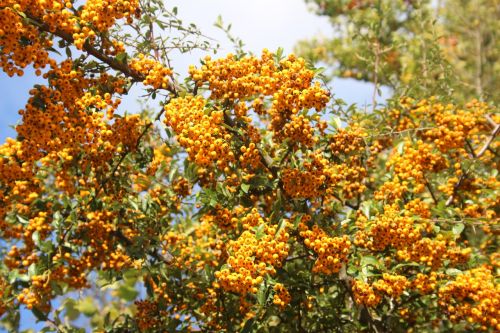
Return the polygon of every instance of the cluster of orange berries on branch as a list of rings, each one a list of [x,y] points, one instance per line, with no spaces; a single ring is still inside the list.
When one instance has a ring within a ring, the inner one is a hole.
[[[380,294],[376,292],[373,286],[363,281],[357,280],[353,280],[352,290],[355,300],[357,304],[362,304],[368,307],[373,307],[377,306],[380,302],[382,298]]]
[[[162,64],[155,60],[147,57],[143,54],[139,54],[137,58],[133,58],[129,63],[129,67],[144,76],[143,84],[147,86],[151,86],[156,89],[167,89],[170,84],[170,78],[173,73],[171,69],[164,66]]]
[[[467,156],[465,140],[469,140],[472,145],[477,145],[484,141],[485,137],[485,131],[488,132],[487,121],[485,116],[494,111],[486,103],[474,100],[466,104],[465,108],[460,108],[452,104],[444,104],[437,102],[435,98],[431,97],[417,102],[411,99],[407,98],[401,101],[402,110],[391,110],[390,113],[393,118],[397,119],[396,128],[400,131],[412,129],[416,129],[419,136],[428,143],[433,143],[441,152],[446,153],[456,149],[463,158]]]
[[[382,251],[389,247],[397,249],[402,249],[413,244],[421,238],[421,227],[415,223],[413,217],[401,216],[398,205],[386,205],[384,208],[384,213],[377,215],[375,219],[369,222],[365,215],[359,214],[357,224],[361,230],[356,233],[354,242],[356,246],[365,247],[374,251]]]
[[[494,330],[500,330],[500,312],[499,308],[500,300],[500,289],[497,283],[495,283],[495,277],[490,267],[482,266],[464,272],[458,275],[455,280],[445,285],[439,289],[439,304],[444,311],[449,317],[451,321],[456,322],[461,320],[465,320],[471,324],[477,323],[482,330],[490,328]]]
[[[87,0],[80,11],[72,10],[73,5],[71,1],[42,1],[24,0],[20,1],[2,0],[0,4],[0,45],[3,51],[0,57],[0,66],[9,75],[23,75],[23,69],[31,63],[39,76],[42,68],[49,64],[53,64],[54,60],[49,57],[48,49],[52,47],[52,38],[50,33],[54,33],[67,39],[73,39],[73,43],[79,50],[83,49],[85,42],[94,42],[97,35],[105,32],[111,28],[118,19],[126,18],[127,22],[131,23],[133,16],[139,16],[139,2],[135,0]],[[102,45],[104,54],[116,54],[124,50],[122,43],[103,38]],[[25,16],[36,23],[34,24],[26,23]]]
[[[128,24],[132,23],[133,15],[137,16],[139,5],[139,0],[87,0],[80,13],[78,19],[79,25],[75,25],[73,33],[74,45],[81,50],[88,39],[91,43],[95,39],[96,33],[100,33],[105,32],[113,26],[117,20],[125,18]]]
[[[313,85],[314,71],[306,68],[305,60],[291,55],[278,62],[273,54],[265,49],[260,58],[249,56],[238,59],[233,55],[229,55],[225,58],[213,60],[209,57],[206,58],[201,68],[197,70],[193,65],[190,69],[190,75],[198,86],[208,82],[208,88],[211,93],[210,98],[231,101],[252,101],[251,105],[257,114],[267,113],[271,118],[270,128],[277,134],[283,130],[284,125],[290,121],[292,116],[296,114],[301,110],[307,110],[313,108],[321,111],[329,100],[329,93],[321,87],[316,81]],[[308,133],[303,133],[299,140],[306,141],[310,140],[308,126],[299,118],[295,118],[294,130],[296,124]],[[271,101],[270,109],[264,110],[263,98]],[[238,114],[247,114],[247,105],[243,110],[240,103],[238,107]],[[298,132],[292,136],[297,136]]]
[[[161,322],[161,318],[167,314],[164,312],[162,317],[160,313],[165,311],[160,311],[158,305],[157,301],[143,300],[139,300],[134,302],[136,309],[135,317],[139,328],[142,331],[150,329],[157,329]]]
[[[84,169],[89,164],[98,165],[106,161],[122,149],[134,149],[141,122],[137,115],[128,116],[118,119],[112,124],[108,123],[100,111],[106,112],[109,118],[120,103],[119,99],[113,100],[110,93],[102,91],[91,93],[87,90],[96,85],[101,86],[110,85],[110,89],[119,92],[124,81],[112,79],[109,75],[103,73],[99,78],[85,78],[81,71],[73,69],[71,60],[66,60],[49,72],[52,87],[41,86],[32,90],[30,99],[24,110],[19,111],[24,120],[16,129],[19,135],[25,138],[22,142],[23,160],[32,162],[44,158],[43,161],[49,162],[59,160],[59,156],[64,150],[64,161],[71,162],[81,151],[85,152],[85,161],[81,161]]]
[[[170,231],[161,238],[165,242],[162,247],[162,254],[167,254],[172,253],[173,256],[171,264],[179,268],[197,271],[202,269],[206,266],[215,267],[219,266],[219,260],[224,257],[227,245],[225,241],[224,234],[218,236],[217,231],[220,230],[210,223],[210,218],[205,219],[203,217],[201,222],[193,226],[194,231],[188,235],[184,235],[185,231],[181,224],[176,231]],[[196,248],[205,249],[211,248],[211,251],[197,251]]]
[[[222,208],[220,204],[215,207],[213,212],[204,215],[202,219],[205,223],[213,224],[217,225],[220,229],[233,229],[237,226],[238,222],[238,218],[232,214],[231,210],[227,208]]]
[[[242,168],[247,171],[256,170],[262,166],[262,162],[260,153],[255,143],[251,142],[246,146],[244,145],[240,147],[241,154],[238,159]]]
[[[314,136],[314,129],[311,127],[309,119],[308,119],[302,115],[292,115],[290,118],[290,122],[286,123],[283,128],[278,134],[277,139],[289,139],[293,142],[301,143],[302,145],[307,147],[311,147],[318,141],[318,137]]]
[[[305,245],[316,253],[317,257],[313,267],[313,272],[316,272],[328,275],[334,274],[339,272],[343,264],[347,262],[348,255],[351,248],[351,242],[347,235],[340,237],[331,237],[327,233],[315,224],[311,229],[307,227],[307,222],[311,220],[309,215],[303,216],[299,225],[300,235],[303,239]]]
[[[277,226],[272,225],[262,224],[244,232],[235,240],[229,242],[228,249],[230,255],[227,261],[228,268],[223,268],[214,274],[223,289],[243,295],[257,292],[257,286],[263,282],[263,278],[268,274],[273,275],[276,273],[276,267],[281,267],[283,260],[287,257],[289,249],[288,241],[289,235],[287,231],[287,222],[284,221],[285,226],[277,234]],[[260,229],[263,235],[258,235]]]
[[[46,36],[42,35],[34,25],[23,24],[23,19],[20,13],[26,10],[34,11],[41,8],[29,1],[2,0],[0,3],[0,48],[2,52],[0,56],[0,68],[10,76],[17,75],[21,77],[24,73],[23,69],[31,64],[38,70],[45,67],[51,63],[55,63],[54,59],[50,59],[46,49],[52,46],[52,41]]]
[[[381,278],[370,284],[359,280],[353,280],[352,289],[356,303],[371,307],[377,306],[381,301],[384,295],[396,299],[400,297],[409,285],[407,278],[403,276],[384,273]]]
[[[470,257],[471,252],[471,248],[460,248],[455,242],[444,239],[443,234],[438,234],[435,239],[427,238],[422,238],[410,246],[397,252],[398,258],[403,260],[422,263],[434,269],[440,268],[443,264],[445,260],[449,260],[451,266],[466,263]]]
[[[377,280],[373,284],[374,289],[378,291],[387,295],[392,298],[399,298],[405,290],[408,287],[409,283],[406,277],[399,275],[393,275],[386,273],[382,274],[382,279]]]
[[[448,163],[441,153],[435,150],[433,146],[420,140],[416,142],[416,147],[414,147],[410,141],[406,140],[404,143],[404,151],[402,155],[395,153],[387,162],[387,168],[394,167],[394,172],[400,180],[414,183],[413,193],[420,193],[424,191],[426,182],[425,172],[429,172],[436,173],[448,167]]]
[[[414,279],[411,283],[411,288],[417,291],[422,294],[430,294],[436,289],[439,276],[438,272],[433,271],[428,274],[418,273]]]
[[[317,169],[310,171],[304,171],[294,168],[287,168],[282,171],[281,178],[284,190],[287,195],[293,198],[314,198],[319,196],[324,193],[324,188],[326,177],[322,171]]]
[[[366,145],[364,141],[364,137],[368,134],[362,128],[355,125],[349,127],[344,129],[343,128],[337,129],[336,133],[331,137],[331,143],[329,147],[332,152],[336,155],[343,154],[347,155],[351,153],[356,153],[362,151]]]
[[[393,204],[384,206],[384,212],[376,216],[375,219],[369,221],[364,215],[359,214],[356,224],[360,230],[356,233],[354,242],[356,246],[363,247],[375,251],[383,251],[387,249],[396,249],[397,259],[410,262],[418,262],[427,265],[433,269],[437,269],[443,265],[444,260],[448,259],[451,265],[456,265],[467,261],[471,253],[471,248],[461,248],[454,241],[446,239],[442,234],[438,234],[435,238],[423,237],[424,231],[429,232],[430,225],[425,218],[421,219],[410,214],[401,214],[397,204]]]
[[[273,304],[277,305],[281,308],[284,308],[289,304],[291,300],[291,296],[290,294],[284,285],[280,283],[276,283],[273,288],[273,289],[275,293],[273,297]]]
[[[0,316],[3,316],[6,312],[12,305],[12,301],[8,300],[8,298],[11,294],[11,288],[7,281],[3,278],[0,278]]]
[[[227,167],[230,163],[235,161],[235,154],[231,151],[229,143],[231,136],[223,126],[223,111],[212,110],[207,114],[207,101],[201,96],[188,96],[180,98],[176,98],[169,102],[165,107],[166,113],[165,124],[171,127],[177,135],[177,139],[180,145],[186,148],[189,158],[197,164],[204,167],[212,167],[216,166],[221,169]]]

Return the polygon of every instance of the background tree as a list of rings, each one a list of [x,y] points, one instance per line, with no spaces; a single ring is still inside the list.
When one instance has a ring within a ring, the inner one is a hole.
[[[498,23],[500,19],[500,5],[498,1],[417,1],[386,1],[382,0],[364,1],[311,0],[314,10],[320,15],[329,16],[335,33],[333,37],[320,36],[312,39],[299,42],[297,46],[297,52],[312,61],[320,61],[333,69],[332,75],[363,80],[390,87],[397,96],[409,94],[415,97],[432,95],[449,96],[463,101],[476,97],[498,102],[497,85],[499,44],[498,39]]]
[[[428,40],[414,64],[423,70],[422,75],[406,80],[407,97],[391,99],[384,108],[374,103],[372,111],[346,105],[319,82],[319,70],[309,66],[303,58],[265,50],[260,55],[246,54],[237,38],[231,37],[238,47],[237,52],[213,60],[209,55],[190,68],[186,80],[178,79],[170,65],[171,50],[210,49],[214,48],[194,25],[186,26],[159,1],[113,1],[89,0],[81,5],[70,2],[0,0],[0,67],[12,77],[31,67],[46,83],[32,87],[16,136],[0,146],[1,321],[6,330],[17,331],[27,309],[42,323],[44,332],[80,332],[82,314],[88,319],[87,326],[98,332],[218,331],[269,332],[399,332],[411,330],[422,332],[499,331],[498,242],[498,137],[500,118],[494,105],[476,100],[452,103],[448,78],[440,49],[431,35],[405,39],[418,45]],[[392,84],[403,92],[402,70],[386,64],[387,53],[397,44],[393,25],[427,24],[413,18],[430,16],[428,8],[411,2],[379,3],[350,2],[348,10],[360,7],[360,16],[373,16],[371,25],[353,25],[362,34],[366,54],[357,65],[361,74],[378,84]],[[120,112],[120,98],[132,89],[142,89],[147,97],[161,101],[158,111],[145,107],[139,115]]]

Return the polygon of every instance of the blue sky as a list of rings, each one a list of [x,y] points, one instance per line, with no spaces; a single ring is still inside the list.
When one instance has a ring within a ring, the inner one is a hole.
[[[232,33],[243,40],[246,45],[246,50],[259,54],[264,47],[273,50],[283,46],[285,53],[290,53],[293,49],[294,44],[299,40],[319,34],[329,36],[334,33],[326,17],[319,17],[311,13],[303,0],[259,0],[245,1],[223,0],[173,0],[168,2],[167,7],[178,6],[178,16],[186,22],[193,22],[207,35],[217,40],[221,45],[218,55],[222,56],[226,53],[233,51],[231,45],[220,30],[212,26],[218,15],[222,15],[224,22],[232,24]],[[33,75],[28,69],[25,76],[21,77],[9,78],[1,71],[0,76],[0,90],[2,94],[0,101],[0,142],[4,141],[6,137],[15,137],[15,131],[9,126],[16,124],[19,120],[18,110],[23,108],[28,98],[28,92],[34,84],[41,83],[41,79]],[[361,106],[370,103],[373,88],[371,84],[363,83],[350,79],[339,79],[334,82],[333,91],[336,97],[341,98],[350,103],[357,103]],[[198,64],[204,53],[199,51],[188,54],[172,56],[172,64],[175,70],[182,77],[186,75],[188,66],[192,64]],[[128,112],[133,112],[138,109],[137,98],[142,93],[137,89],[125,98],[121,106],[126,108]],[[23,310],[23,328],[34,327],[34,318]]]

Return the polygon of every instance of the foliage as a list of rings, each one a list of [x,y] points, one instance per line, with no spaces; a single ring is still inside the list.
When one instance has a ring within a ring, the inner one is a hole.
[[[312,61],[320,61],[334,68],[332,75],[368,81],[387,86],[393,89],[397,96],[426,97],[433,94],[443,96],[452,96],[454,100],[465,101],[480,97],[498,103],[498,68],[500,49],[498,41],[498,25],[500,21],[500,3],[496,0],[457,0],[436,1],[418,0],[414,1],[402,0],[354,0],[350,1],[330,0],[309,0],[318,15],[328,16],[334,30],[333,37],[320,36],[299,42],[297,46],[297,53]]]
[[[44,325],[43,332],[81,332],[81,318],[86,317],[94,332],[222,331],[263,332],[456,331],[499,330],[498,243],[498,155],[500,119],[494,104],[478,101],[450,103],[450,95],[409,80],[407,89],[419,98],[395,98],[369,111],[346,105],[317,80],[320,70],[310,67],[303,58],[265,50],[259,55],[245,54],[241,41],[230,35],[239,52],[220,58],[205,57],[199,66],[191,66],[188,77],[181,82],[168,63],[173,51],[186,51],[193,48],[218,49],[192,25],[182,25],[175,9],[168,11],[160,1],[87,0],[81,7],[69,1],[0,0],[0,67],[12,77],[32,68],[46,83],[34,87],[16,128],[17,136],[0,146],[0,228],[1,232],[0,301],[1,324],[9,331],[17,331],[27,309]],[[156,113],[147,107],[139,114],[120,113],[120,99],[132,89],[144,89],[146,99],[161,101]],[[388,72],[387,83],[396,73],[381,62],[375,74]],[[395,6],[394,17],[401,17],[402,2]],[[380,33],[387,21],[378,16]],[[434,52],[432,44],[421,52]],[[229,33],[220,20],[217,25]]]

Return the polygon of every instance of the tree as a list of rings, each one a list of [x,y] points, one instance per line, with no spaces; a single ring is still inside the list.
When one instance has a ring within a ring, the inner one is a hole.
[[[415,92],[415,97],[394,98],[370,110],[345,105],[321,83],[319,71],[297,56],[263,50],[260,55],[246,54],[240,47],[237,53],[214,59],[208,56],[189,70],[189,77],[180,81],[169,64],[172,49],[213,48],[195,26],[186,26],[159,1],[88,1],[79,7],[73,2],[0,0],[0,67],[12,77],[32,68],[46,83],[34,86],[17,127],[17,139],[8,139],[0,148],[0,226],[3,252],[0,273],[1,322],[7,330],[17,331],[25,309],[32,311],[48,332],[80,332],[78,317],[84,315],[93,329],[100,332],[222,331],[265,332],[367,332],[499,330],[498,243],[498,154],[500,118],[494,105],[479,100],[452,103],[445,84],[421,86],[409,79],[407,92]],[[120,98],[132,89],[143,89],[146,96],[162,101],[160,110],[145,109],[139,114],[120,114]],[[390,83],[395,72],[375,57],[372,78],[376,85]],[[437,56],[429,58],[428,70],[442,66]]]
[[[374,0],[347,1],[327,0],[309,0],[317,14],[329,17],[334,29],[334,36],[331,38],[320,36],[298,43],[297,52],[312,61],[321,61],[334,69],[333,75],[363,80],[392,88],[396,96],[411,95],[415,97],[426,97],[433,94],[444,96],[449,95],[455,100],[466,101],[476,97],[498,103],[498,65],[499,61],[498,24],[500,20],[500,3],[495,0],[481,0],[414,1],[400,0],[396,1]]]

